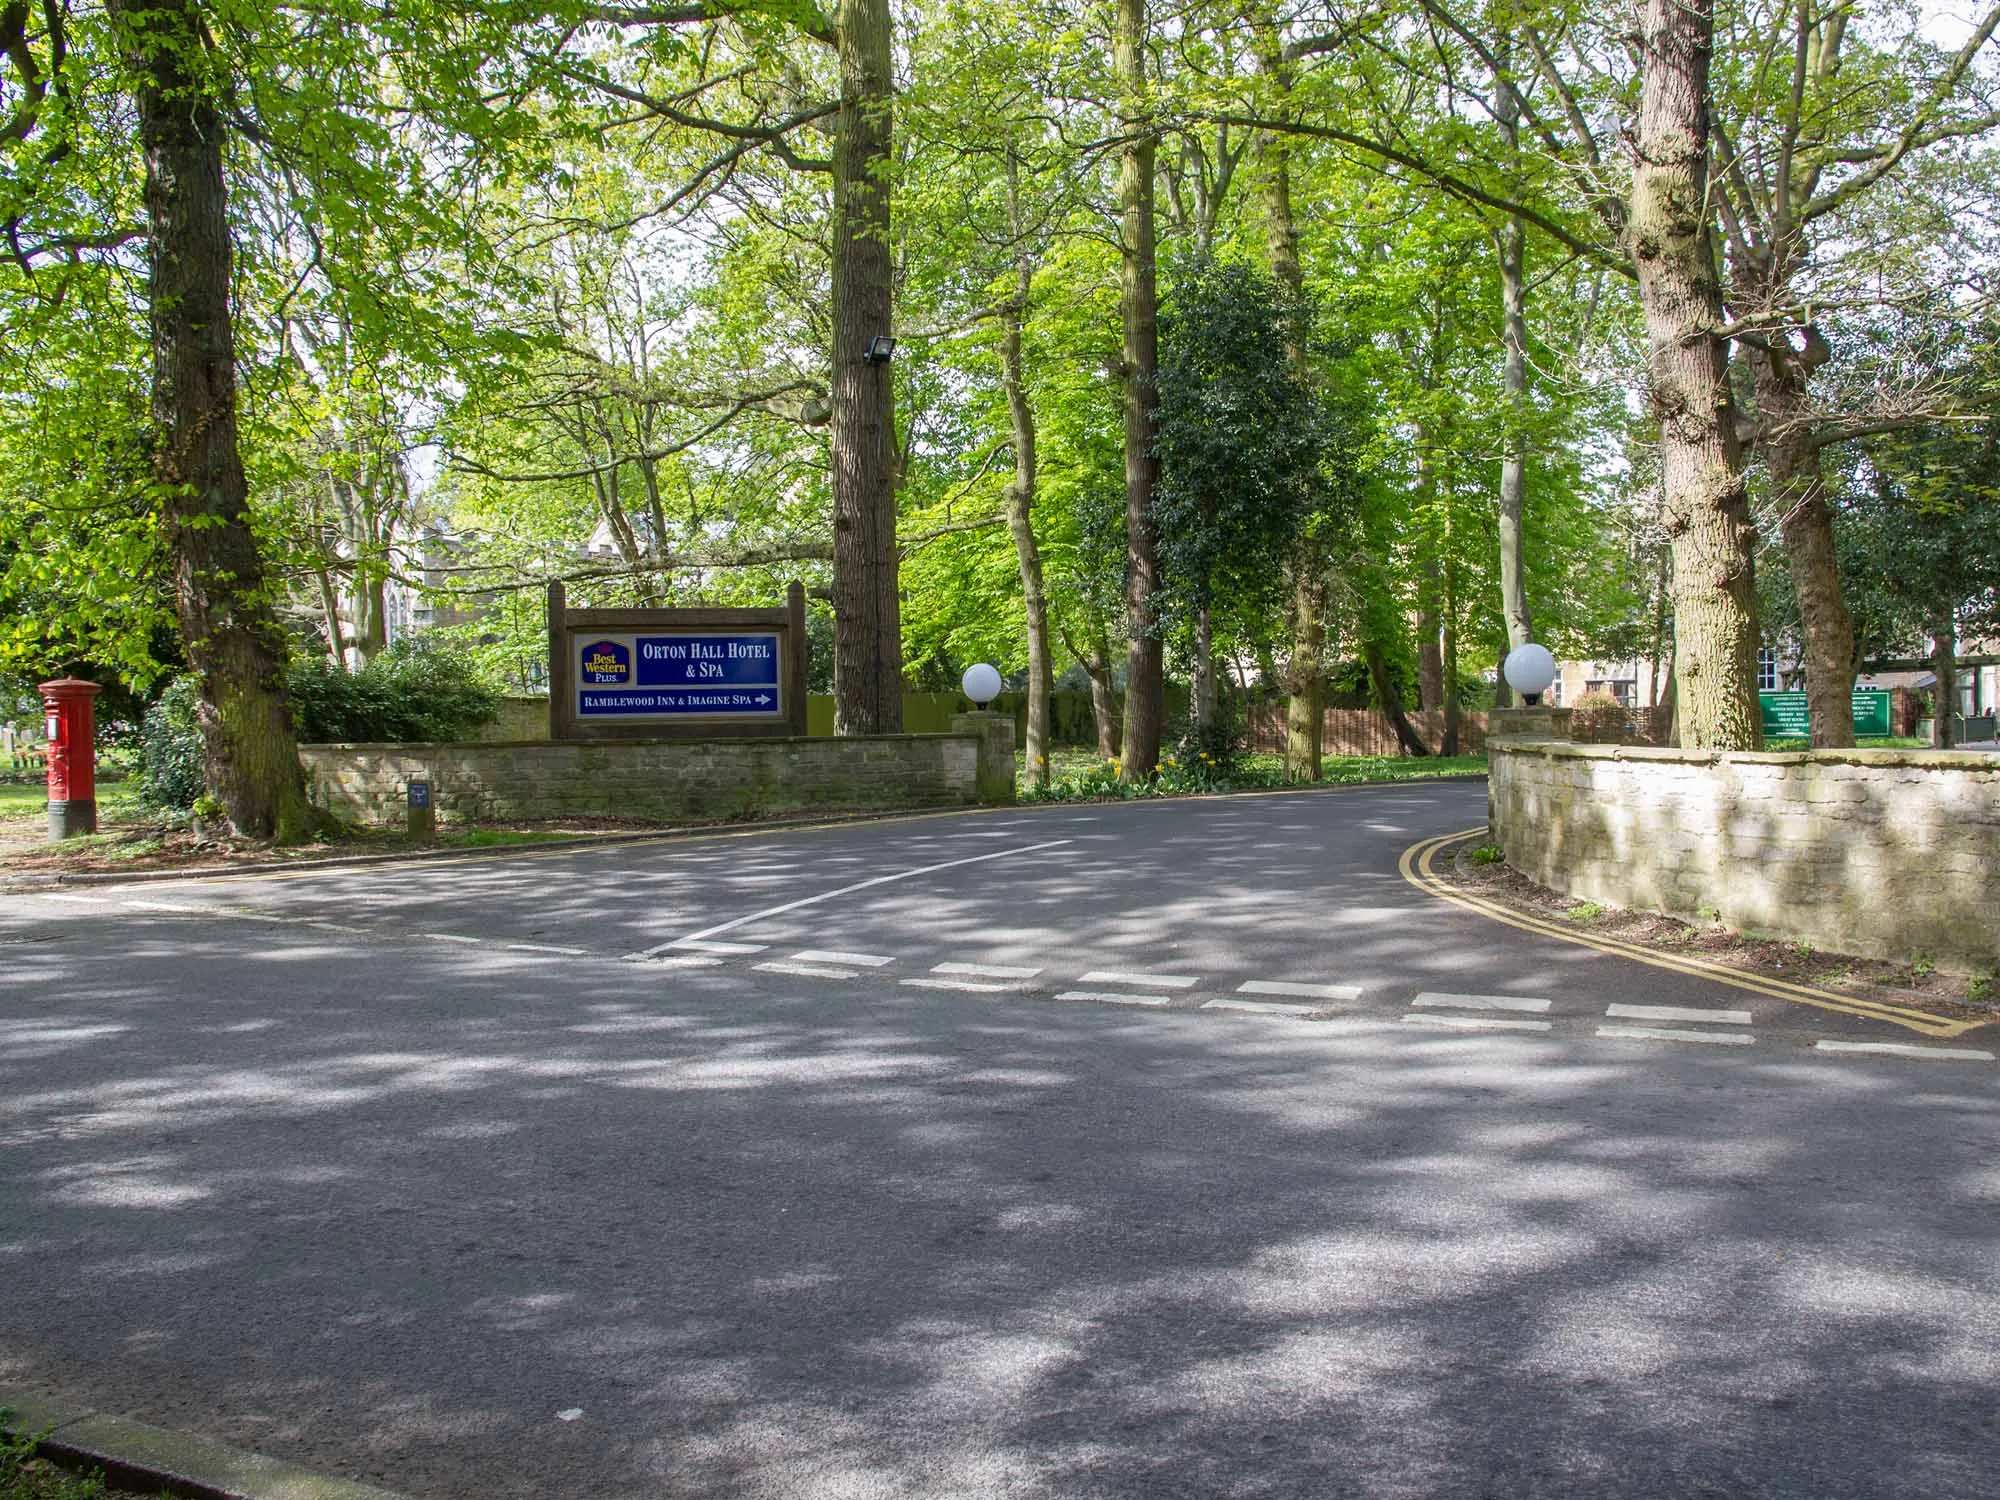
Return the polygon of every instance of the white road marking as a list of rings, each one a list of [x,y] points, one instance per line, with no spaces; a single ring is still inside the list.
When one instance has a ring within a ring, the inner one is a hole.
[[[961,979],[934,978],[907,978],[900,981],[903,985],[928,989],[980,993],[1012,993],[1019,987],[1007,983]]]
[[[978,863],[1032,853],[1069,844],[1072,840],[1058,839],[970,856],[879,876],[764,909],[714,925],[683,937],[627,956],[631,958],[649,958],[676,946],[684,946],[779,915],[881,885]]]
[[[833,950],[802,950],[792,954],[791,958],[797,962],[881,968],[895,962],[894,957]]]
[[[1750,1045],[1755,1038],[1745,1034],[1697,1031],[1665,1027],[1633,1026],[1599,1026],[1595,1034],[1601,1038],[1671,1041],[1729,1045]]]
[[[1937,1047],[1914,1044],[1879,1042],[1862,1042],[1822,1039],[1815,1043],[1815,1050],[1839,1053],[1875,1054],[1938,1060],[1995,1061],[1995,1053],[1985,1049]]]
[[[728,956],[740,956],[766,951],[768,945],[744,943],[714,942],[690,939],[682,939],[666,945],[661,949],[648,951],[655,952],[678,948],[695,952]]]
[[[428,932],[416,934],[437,941],[465,944],[481,944],[488,940],[477,937],[447,933]]]
[[[1089,971],[1080,976],[1079,983],[1121,984],[1179,990],[1191,988],[1200,981],[1196,976],[1116,971]]]
[[[40,900],[78,904],[105,905],[115,904],[110,898],[68,893],[51,893],[39,895]]]
[[[1363,994],[1362,987],[1354,985],[1300,983],[1285,981],[1252,980],[1239,985],[1237,994],[1283,996],[1344,1001],[1359,1000]]]
[[[948,962],[934,965],[930,973],[942,975],[956,975],[983,978],[1031,979],[1043,972],[1040,968]]]
[[[1401,1017],[1403,1025],[1466,1030],[1500,1030],[1549,1031],[1553,1025],[1551,1021],[1494,1016],[1466,1016],[1423,1014],[1412,1014]]]
[[[1715,1009],[1614,1003],[1607,1007],[1606,1016],[1613,1018],[1665,1022],[1709,1022],[1734,1025],[1750,1025],[1754,1019],[1752,1013],[1744,1010]]]
[[[369,936],[369,928],[314,919],[302,920],[302,924],[319,930],[330,931],[347,936]]]
[[[509,951],[576,957],[581,956],[588,956],[588,950],[572,947],[526,943],[511,943],[506,945]]]
[[[1308,1004],[1290,1004],[1282,1002],[1247,1000],[1224,996],[1204,1002],[1200,1009],[1214,1011],[1224,1011],[1264,1015],[1307,1016],[1315,1014],[1321,1007]]]
[[[122,903],[125,907],[132,909],[180,914],[204,915],[213,912],[213,908],[191,904],[135,899],[128,899]]]
[[[1061,992],[1054,997],[1059,1000],[1095,1002],[1136,1006],[1161,1007],[1171,1004],[1171,997],[1159,995],[1139,995],[1109,992],[1072,990]]]
[[[723,966],[723,958],[696,954],[689,955],[663,955],[645,961],[651,966],[680,969]]]
[[[1421,1007],[1440,1007],[1475,1010],[1492,1010],[1541,1014],[1548,1012],[1552,1004],[1549,999],[1506,995],[1486,995],[1421,992],[1413,1000],[1411,1005]]]
[[[786,975],[813,977],[827,977],[847,979],[858,977],[858,972],[854,970],[791,962],[775,961],[752,965],[755,970]]]

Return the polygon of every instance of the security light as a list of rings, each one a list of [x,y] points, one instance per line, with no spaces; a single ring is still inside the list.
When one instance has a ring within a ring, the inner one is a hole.
[[[892,335],[877,335],[871,338],[864,352],[864,360],[871,364],[887,364],[892,358],[898,341]]]

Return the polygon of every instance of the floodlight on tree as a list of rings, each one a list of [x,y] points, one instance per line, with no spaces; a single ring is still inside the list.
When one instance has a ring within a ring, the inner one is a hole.
[[[962,678],[962,687],[966,697],[982,710],[1000,693],[1003,679],[991,664],[979,663],[968,668]]]
[[[1541,696],[1555,680],[1557,673],[1556,663],[1550,652],[1541,644],[1530,642],[1515,648],[1508,654],[1503,665],[1503,674],[1507,683],[1530,706],[1538,704]]]
[[[877,335],[871,338],[864,352],[864,360],[871,364],[886,364],[891,361],[898,342],[892,335]]]

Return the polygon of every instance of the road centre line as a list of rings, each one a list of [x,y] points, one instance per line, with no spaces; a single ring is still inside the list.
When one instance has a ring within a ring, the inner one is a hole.
[[[978,978],[1031,979],[1042,973],[1042,968],[953,962],[935,964],[929,972],[939,975],[954,975]]]
[[[756,911],[626,956],[630,958],[651,958],[676,946],[685,946],[775,916],[885,884],[909,879],[949,869],[1036,852],[1069,844],[1071,839],[1059,839],[932,864],[874,877],[797,900]]]
[[[1552,1029],[1553,1021],[1497,1016],[1464,1016],[1420,1013],[1404,1015],[1401,1019],[1402,1025],[1465,1030],[1512,1030],[1545,1032]]]
[[[1309,998],[1339,1001],[1359,1000],[1363,993],[1362,986],[1354,985],[1305,983],[1286,981],[1252,980],[1239,984],[1236,994]]]
[[[791,956],[792,961],[809,964],[825,964],[881,968],[896,961],[893,957],[834,950],[808,950],[795,951]]]
[[[1752,1036],[1741,1033],[1708,1032],[1664,1027],[1638,1026],[1599,1026],[1595,1033],[1599,1038],[1672,1041],[1729,1045],[1749,1045],[1755,1040]]]
[[[1410,1003],[1417,1007],[1442,1007],[1456,1009],[1505,1011],[1543,1014],[1550,1010],[1552,1001],[1545,998],[1497,995],[1458,994],[1434,992],[1421,992]]]
[[[102,905],[115,904],[111,898],[71,893],[48,893],[40,895],[39,899],[53,902],[77,904]]]
[[[749,943],[714,942],[691,939],[680,939],[664,947],[671,948],[682,948],[695,952],[728,956],[740,956],[766,951],[769,945]]]
[[[463,944],[481,944],[489,940],[480,937],[438,932],[421,932],[415,935],[438,941]]]
[[[1172,997],[1164,995],[1140,995],[1098,991],[1072,990],[1058,993],[1054,998],[1064,1001],[1080,1001],[1150,1007],[1163,1007],[1169,1005]]]
[[[1722,1009],[1613,1003],[1607,1007],[1606,1014],[1610,1018],[1662,1022],[1707,1022],[1736,1025],[1751,1025],[1754,1017],[1750,1011]]]
[[[1119,984],[1179,990],[1191,988],[1200,982],[1197,976],[1178,975],[1124,971],[1101,971],[1093,970],[1079,976],[1079,983]]]
[[[1856,1053],[1918,1058],[1925,1060],[1995,1061],[1995,1052],[1983,1049],[1936,1047],[1905,1043],[1869,1042],[1822,1039],[1815,1042],[1815,1050],[1846,1054]]]
[[[938,990],[977,993],[1015,993],[1019,987],[1011,983],[965,979],[919,977],[902,979],[900,983],[906,986]]]
[[[179,914],[203,915],[213,913],[216,908],[192,904],[139,899],[127,899],[122,904],[129,909]]]
[[[589,956],[589,950],[572,947],[526,943],[510,943],[505,946],[511,951],[575,957]]]
[[[721,957],[698,954],[673,955],[669,954],[656,957],[645,961],[651,966],[664,968],[681,969],[716,967],[723,965],[725,960]]]

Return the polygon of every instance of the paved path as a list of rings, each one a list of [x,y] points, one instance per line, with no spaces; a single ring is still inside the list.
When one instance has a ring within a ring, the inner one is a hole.
[[[1395,871],[1412,841],[1479,822],[1484,787],[1469,784],[997,813],[479,861],[3,898],[0,956],[0,1383],[29,1384],[425,1496],[1978,1496],[1998,1494],[2000,1076],[1984,1032],[1908,1056],[1824,1048],[1921,1043],[1880,1023],[1807,1010],[1502,928],[1417,893]]]

